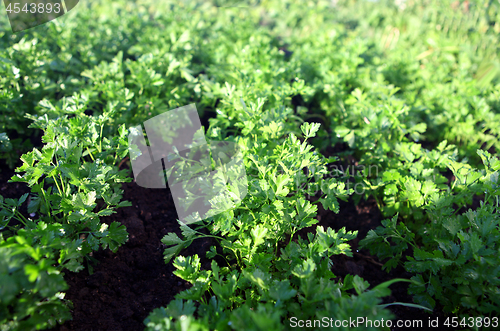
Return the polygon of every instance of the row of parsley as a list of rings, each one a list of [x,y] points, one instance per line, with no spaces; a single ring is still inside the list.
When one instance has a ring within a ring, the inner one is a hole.
[[[327,161],[299,136],[312,140],[320,148],[345,140],[360,163],[383,168],[381,178],[358,177],[377,199],[386,216],[399,214],[362,241],[382,258],[390,257],[388,269],[400,262],[410,271],[426,273],[415,278],[411,286],[416,302],[432,308],[436,299],[450,312],[489,314],[498,305],[496,275],[477,272],[495,265],[498,195],[495,159],[480,151],[477,158],[487,162],[487,171],[467,170],[467,156],[476,167],[475,150],[484,142],[498,147],[494,122],[498,117],[498,92],[493,75],[486,84],[471,76],[483,54],[449,57],[452,47],[424,51],[420,35],[394,31],[425,31],[440,18],[431,15],[426,25],[404,26],[423,9],[406,9],[408,20],[378,27],[377,18],[390,19],[397,8],[385,7],[362,29],[347,31],[329,1],[305,8],[290,2],[266,2],[249,9],[229,9],[191,2],[170,9],[173,15],[161,15],[159,8],[148,9],[137,4],[91,5],[65,20],[16,36],[3,34],[2,43],[12,45],[2,57],[2,114],[7,119],[5,129],[24,130],[28,117],[33,127],[44,131],[44,148],[23,155],[23,180],[32,186],[27,210],[40,218],[32,222],[17,210],[27,198],[4,200],[3,225],[12,215],[25,229],[12,229],[17,235],[4,239],[2,281],[13,289],[2,303],[2,312],[14,330],[23,325],[43,327],[70,317],[60,299],[65,286],[60,270],[81,270],[84,257],[100,246],[115,249],[126,240],[126,231],[116,223],[107,226],[98,220],[123,204],[118,183],[130,180],[114,166],[126,155],[126,128],[159,113],[195,101],[200,112],[218,110],[207,137],[237,141],[245,153],[250,195],[238,209],[215,217],[205,224],[221,245],[207,253],[211,259],[220,253],[231,262],[221,267],[214,260],[211,271],[201,271],[198,257],[176,258],[177,275],[194,283],[193,288],[183,293],[165,309],[156,310],[146,322],[151,329],[199,325],[200,329],[249,327],[280,329],[290,315],[302,318],[367,316],[390,317],[377,299],[388,294],[387,283],[367,292],[368,284],[356,276],[335,284],[329,263],[330,255],[351,252],[346,242],[356,234],[316,228],[316,235],[304,240],[290,240],[299,229],[315,224],[316,206],[304,199],[309,190],[325,193],[318,202],[338,213],[337,199],[353,194],[339,180],[325,177]],[[168,260],[201,234],[183,226],[184,239],[169,234],[163,241],[174,246],[166,250]],[[487,204],[474,212],[458,216],[453,204],[463,206],[476,193],[485,194]],[[437,34],[438,44],[461,42],[467,46],[477,43],[477,34]],[[440,173],[450,168],[459,180],[449,190]],[[387,37],[381,48],[362,35],[367,31]],[[327,130],[302,122],[307,115],[321,118]],[[390,49],[389,35],[413,47]],[[438,146],[428,153],[417,141],[425,140]],[[294,112],[290,97],[301,95],[302,103]],[[410,246],[415,260],[399,261]],[[360,14],[359,24],[364,22],[360,9],[351,7],[350,18]],[[292,57],[276,49],[288,42]],[[444,139],[460,144],[458,150],[439,142]],[[127,25],[112,15],[126,12]],[[385,238],[392,238],[397,245],[387,246]],[[303,175],[303,167],[316,170]],[[77,29],[84,22],[90,29]],[[358,295],[346,294],[353,287]]]

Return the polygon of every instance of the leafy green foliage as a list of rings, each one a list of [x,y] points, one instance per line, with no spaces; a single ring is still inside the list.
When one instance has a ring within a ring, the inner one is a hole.
[[[350,247],[346,242],[355,238],[356,233],[347,232],[343,229],[338,232],[318,226],[315,234],[309,233],[306,240],[299,236],[294,240],[297,231],[315,225],[317,206],[302,197],[307,193],[306,184],[313,182],[322,196],[316,203],[322,203],[324,207],[338,212],[337,198],[344,199],[349,195],[343,184],[323,177],[327,174],[324,160],[306,140],[314,137],[319,128],[319,123],[305,123],[300,127],[305,137],[302,142],[293,133],[283,138],[284,131],[272,119],[279,116],[286,116],[288,110],[257,112],[256,104],[250,104],[255,113],[250,119],[255,127],[261,127],[262,135],[247,133],[236,140],[243,151],[249,180],[249,194],[235,210],[214,216],[212,220],[200,225],[207,228],[211,234],[206,235],[181,224],[183,240],[173,233],[164,236],[162,243],[172,246],[164,251],[167,262],[198,237],[215,237],[220,245],[207,252],[207,257],[212,259],[211,270],[201,270],[199,256],[177,256],[173,263],[177,269],[174,274],[192,284],[191,288],[178,294],[168,307],[155,310],[145,321],[148,330],[160,329],[167,330],[182,327],[205,329],[237,329],[255,325],[256,330],[270,329],[277,330],[282,328],[292,316],[303,319],[311,318],[357,316],[371,316],[379,318],[389,318],[390,314],[381,308],[373,309],[389,291],[366,291],[368,286],[360,277],[346,278],[345,283],[334,283],[330,256],[338,254],[352,255]],[[215,257],[223,257],[227,265],[221,267]],[[354,288],[358,296],[350,296],[347,291]],[[199,307],[195,307],[192,302],[199,302]],[[248,110],[243,103],[243,112]],[[178,315],[182,312],[187,316]]]
[[[40,219],[48,223],[59,223],[66,227],[66,233],[69,238],[77,237],[84,232],[88,235],[82,249],[85,255],[96,249],[100,241],[103,248],[109,247],[113,250],[126,240],[123,227],[113,224],[108,228],[100,223],[99,217],[111,215],[116,207],[128,205],[128,202],[120,202],[121,194],[120,183],[130,181],[125,175],[125,171],[118,171],[115,163],[128,152],[125,136],[127,131],[122,126],[118,136],[109,139],[101,135],[106,120],[104,116],[90,117],[84,114],[70,118],[66,116],[54,121],[48,120],[45,115],[37,119],[32,125],[45,131],[42,139],[45,144],[41,150],[36,149],[22,156],[23,165],[15,170],[24,172],[24,176],[17,175],[12,178],[12,182],[26,182],[32,190],[30,203],[28,207],[30,213],[40,213]],[[98,200],[105,203],[96,210]]]
[[[192,283],[193,287],[181,293],[165,308],[157,308],[145,321],[148,330],[160,329],[165,330],[175,329],[181,325],[204,330],[218,329],[227,330],[238,329],[243,327],[258,330],[270,329],[279,331],[291,316],[301,319],[331,317],[340,319],[356,316],[369,316],[373,318],[390,318],[391,314],[381,308],[375,308],[380,302],[380,297],[390,294],[385,283],[367,292],[368,284],[357,276],[347,278],[340,284],[330,281],[332,277],[330,255],[343,253],[350,254],[349,246],[343,242],[355,237],[356,233],[346,233],[343,229],[338,233],[318,226],[316,235],[310,235],[307,242],[299,238],[298,243],[291,241],[278,256],[272,257],[272,250],[266,252],[264,242],[259,244],[258,255],[258,265],[248,261],[240,270],[229,267],[220,267],[216,261],[212,260],[211,270],[201,270],[198,256],[188,257],[178,256],[174,263],[176,275]],[[355,289],[357,295],[347,295],[346,290]],[[196,308],[192,300],[199,301],[200,305]],[[253,233],[262,233],[259,228]]]
[[[411,231],[403,222],[398,222],[397,217],[382,222],[383,226],[369,232],[368,236],[359,243],[383,259],[390,258],[383,267],[392,268],[402,262],[402,255],[411,247],[412,253],[403,264],[406,270],[416,274],[412,278],[416,283],[411,284],[409,290],[417,302],[428,307],[434,307],[437,299],[447,312],[455,314],[470,315],[490,315],[499,310],[500,298],[498,288],[500,272],[497,251],[500,221],[498,216],[499,200],[498,172],[500,168],[500,161],[487,152],[479,150],[478,154],[484,163],[485,169],[481,171],[473,170],[466,164],[451,161],[450,166],[456,179],[453,185],[457,193],[449,189],[432,195],[431,200],[424,208],[430,221]],[[461,203],[463,194],[471,194],[484,191],[484,199],[476,210],[469,209],[459,214],[452,206],[453,202]]]
[[[0,322],[4,330],[24,330],[41,329],[55,326],[57,322],[61,322],[70,318],[69,307],[63,302],[64,294],[60,292],[66,290],[67,286],[61,273],[51,265],[55,262],[51,253],[51,249],[40,247],[34,248],[23,236],[19,236],[8,244],[0,243],[0,274],[2,285],[0,292],[2,299],[0,306]]]
[[[25,174],[14,176],[11,181],[28,183],[32,193],[24,194],[19,200],[0,197],[0,231],[0,249],[3,266],[0,271],[3,295],[2,296],[0,322],[9,329],[40,329],[54,326],[70,317],[67,305],[63,300],[67,286],[61,274],[64,269],[77,272],[83,269],[84,258],[101,247],[115,251],[129,239],[125,227],[114,221],[109,225],[101,222],[99,218],[113,214],[115,208],[130,205],[127,201],[121,201],[122,193],[119,184],[130,180],[123,171],[118,171],[115,163],[127,153],[126,130],[122,127],[119,135],[109,139],[101,135],[106,121],[105,117],[90,117],[84,114],[71,117],[66,116],[52,121],[44,115],[34,121],[33,126],[43,130],[44,134],[42,139],[45,144],[41,150],[36,149],[21,156],[23,165],[16,170]],[[26,218],[20,210],[23,204],[27,204],[27,212],[37,219]]]
[[[500,7],[496,1],[381,1],[325,0],[304,3],[291,0],[248,2],[246,7],[236,1],[118,1],[92,1],[54,21],[16,34],[9,33],[5,16],[0,17],[0,158],[11,168],[22,162],[13,181],[28,183],[32,192],[17,199],[0,198],[0,249],[6,265],[22,265],[17,269],[2,269],[2,282],[16,282],[14,298],[2,306],[1,322],[13,329],[47,328],[68,317],[59,292],[65,288],[59,273],[65,269],[79,271],[86,256],[100,247],[115,251],[127,238],[125,229],[117,223],[107,224],[100,220],[128,202],[121,201],[120,183],[130,179],[115,167],[127,155],[126,129],[171,109],[195,102],[202,118],[211,117],[206,137],[215,140],[236,142],[242,151],[249,180],[249,193],[239,206],[190,227],[181,224],[180,233],[164,236],[165,260],[174,262],[178,276],[194,284],[167,307],[155,310],[146,322],[149,329],[249,329],[280,330],[289,316],[319,317],[388,316],[379,299],[388,294],[387,285],[371,288],[358,277],[347,276],[340,284],[333,281],[329,259],[333,254],[351,254],[347,243],[355,234],[317,227],[305,238],[296,235],[315,225],[318,205],[338,213],[340,200],[374,197],[386,220],[360,242],[385,261],[385,270],[401,265],[414,274],[410,290],[416,302],[432,308],[437,302],[452,314],[484,316],[498,310],[498,180],[499,162],[492,154],[500,149],[499,35]],[[213,262],[211,270],[202,270],[197,257],[178,257],[182,250],[203,236],[218,240],[206,254]],[[339,178],[328,172],[328,161],[352,161],[364,171]],[[318,151],[340,146],[344,151],[327,160]],[[363,186],[362,194],[352,190],[346,177]],[[39,280],[51,279],[50,291],[42,292]],[[43,130],[43,148],[31,149]],[[37,313],[32,308],[46,301],[50,307]],[[331,294],[311,296],[314,291]]]

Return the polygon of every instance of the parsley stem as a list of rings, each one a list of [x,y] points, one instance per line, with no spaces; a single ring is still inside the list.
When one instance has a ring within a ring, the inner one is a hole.
[[[55,183],[60,195],[62,195],[61,189],[60,188],[56,177],[54,176],[52,176],[53,179]]]
[[[105,125],[101,124],[100,130],[100,134],[99,149],[99,153],[102,153],[102,138],[103,126]]]
[[[15,213],[16,217],[16,219],[22,223],[26,228],[28,220],[17,210],[17,207],[16,207],[12,216],[13,218]],[[8,225],[10,218],[8,218],[8,220],[4,227],[8,227],[14,229],[14,227]],[[1,207],[7,209],[5,210],[10,209],[7,205],[3,204],[0,204]]]
[[[50,206],[46,196],[45,194],[45,190],[43,188],[43,181],[42,184],[40,188],[43,196],[44,197],[44,201],[47,209],[47,213],[49,217],[52,217],[51,214]]]
[[[85,148],[87,149],[89,156],[90,154],[90,156],[93,162],[94,161],[95,163],[95,160],[93,156],[88,147]]]
[[[213,235],[209,235],[203,234],[199,236],[195,239],[204,238],[209,238],[209,237],[217,239],[224,240],[224,238]]]
[[[243,208],[242,206],[235,208],[238,209],[243,209],[248,211],[256,221],[257,219],[256,217],[250,208],[245,204],[241,203],[243,204]]]
[[[61,182],[62,191],[65,197],[66,197],[66,192],[65,187],[64,183],[65,184],[61,175],[62,174],[59,174],[59,178]]]

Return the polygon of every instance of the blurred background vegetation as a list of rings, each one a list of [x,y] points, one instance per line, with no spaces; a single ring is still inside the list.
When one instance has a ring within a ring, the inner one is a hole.
[[[149,1],[84,1],[67,14],[54,21],[16,34],[11,33],[6,14],[0,16],[0,153],[12,168],[21,152],[28,150],[40,133],[27,128],[31,122],[25,115],[57,116],[62,112],[115,113],[116,125],[139,123],[153,115],[195,101],[200,112],[214,111],[218,98],[213,85],[238,80],[257,64],[264,70],[260,47],[268,38],[268,45],[286,53],[284,61],[270,54],[269,71],[286,63],[286,71],[267,88],[282,85],[282,79],[296,76],[304,80],[308,92],[301,93],[299,105],[315,116],[323,118],[330,129],[340,125],[348,96],[358,87],[367,91],[373,88],[373,82],[397,87],[396,95],[412,107],[410,114],[414,121],[427,123],[427,140],[432,146],[445,139],[464,145],[465,155],[475,158],[475,149],[485,143],[487,148],[496,145],[488,134],[497,134],[499,129],[490,122],[500,109],[498,85],[500,81],[500,0],[479,1],[329,0],[308,1],[276,0],[251,1],[223,0]],[[493,112],[474,111],[470,98],[484,96]],[[238,68],[245,43],[252,47],[253,56],[246,57],[247,69]],[[258,41],[251,35],[256,31],[265,38]],[[291,97],[277,94],[274,99],[280,101]],[[479,140],[469,136],[480,134]]]

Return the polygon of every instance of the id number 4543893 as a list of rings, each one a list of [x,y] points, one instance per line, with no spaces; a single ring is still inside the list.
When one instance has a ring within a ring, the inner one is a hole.
[[[21,11],[25,13],[33,13],[31,14],[38,13],[60,13],[61,9],[61,3],[25,3],[21,9],[22,4],[18,3],[9,3],[6,9],[7,13],[20,13]]]
[[[461,319],[457,317],[448,317],[443,324],[446,326],[455,328],[459,326],[462,327],[493,327],[495,328],[499,326],[498,317],[471,317],[465,318],[465,317]]]

